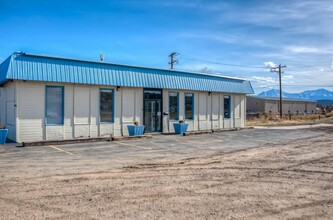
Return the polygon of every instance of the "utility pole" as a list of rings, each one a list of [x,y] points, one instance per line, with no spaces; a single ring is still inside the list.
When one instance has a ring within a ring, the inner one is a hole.
[[[279,83],[280,91],[279,89],[280,95],[280,104],[279,102],[280,108],[280,117],[281,119],[283,114],[282,107],[282,79],[281,81],[282,76],[281,78],[282,72],[282,68],[286,68],[288,66],[284,65],[282,67],[281,63],[278,67],[271,68],[271,71],[277,72],[279,76]]]
[[[175,60],[175,56],[179,55],[177,54],[179,53],[174,52],[169,55],[170,59],[169,65],[170,63],[170,69],[172,70],[174,66],[174,63],[178,63],[178,60]]]

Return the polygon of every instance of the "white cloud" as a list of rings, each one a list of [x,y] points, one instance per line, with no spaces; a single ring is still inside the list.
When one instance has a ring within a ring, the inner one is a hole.
[[[288,85],[288,89],[296,88],[301,89],[313,89],[312,85],[327,85],[327,79],[331,79],[333,75],[333,41],[333,29],[331,28],[333,19],[333,5],[331,0],[273,0],[271,1],[263,1],[258,4],[247,4],[245,8],[243,5],[229,1],[225,4],[219,4],[220,1],[207,3],[198,2],[202,14],[210,11],[206,14],[210,19],[208,30],[198,22],[197,29],[192,28],[179,30],[179,36],[187,40],[192,39],[196,43],[208,46],[195,55],[199,57],[208,57],[212,60],[218,60],[222,63],[238,64],[245,59],[244,66],[259,66],[263,64],[263,69],[252,69],[229,67],[219,65],[206,67],[212,70],[224,69],[227,74],[233,69],[244,77],[252,80],[256,87],[266,88],[278,86],[277,73],[267,72],[280,64],[286,65],[282,79],[284,85]],[[203,64],[195,68],[199,70],[207,65]],[[220,9],[214,12],[214,7]],[[217,49],[212,54],[212,48]],[[232,59],[227,56],[232,53]],[[215,45],[209,48],[210,44]]]
[[[268,61],[263,63],[265,67],[270,69],[273,68],[277,67],[278,65],[271,61]]]
[[[287,47],[286,49],[291,52],[294,53],[318,53],[320,50],[317,48],[313,47],[297,46],[289,46],[291,47]]]
[[[277,79],[272,78],[274,77],[268,76],[269,77],[265,76],[267,77],[261,76],[254,76],[250,79],[259,83],[263,83],[267,85],[274,84],[278,83],[277,82]]]

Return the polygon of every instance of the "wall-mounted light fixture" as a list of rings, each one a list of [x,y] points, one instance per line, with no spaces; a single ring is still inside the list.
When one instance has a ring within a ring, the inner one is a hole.
[[[116,91],[119,91],[120,90],[120,86],[117,86],[116,89]]]

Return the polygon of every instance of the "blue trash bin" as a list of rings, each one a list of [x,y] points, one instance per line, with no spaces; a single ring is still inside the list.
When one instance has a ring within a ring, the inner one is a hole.
[[[129,136],[139,136],[143,135],[145,126],[143,125],[137,125],[139,126],[131,125],[126,126],[128,127],[128,130]]]
[[[188,124],[182,123],[175,123],[173,124],[174,128],[176,134],[182,134],[186,133],[188,126]]]
[[[8,129],[0,129],[0,144],[5,144],[7,137],[8,133]]]

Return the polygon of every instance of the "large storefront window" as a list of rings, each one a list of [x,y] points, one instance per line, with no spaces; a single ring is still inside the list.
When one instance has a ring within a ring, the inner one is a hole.
[[[64,121],[64,87],[60,86],[46,86],[46,125],[63,125]]]
[[[169,95],[169,116],[170,120],[179,120],[179,96],[177,92],[170,92]]]
[[[100,92],[100,122],[105,123],[113,123],[114,119],[113,114],[114,114],[113,109],[114,102],[113,97],[113,90],[111,89],[101,89]]]
[[[194,113],[193,109],[194,105],[194,94],[192,93],[185,93],[185,119],[189,120],[193,120],[194,118]]]

